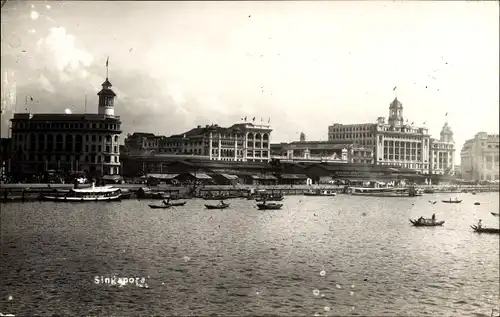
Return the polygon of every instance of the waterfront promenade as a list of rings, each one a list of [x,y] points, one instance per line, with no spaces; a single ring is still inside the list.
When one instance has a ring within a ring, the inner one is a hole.
[[[205,185],[201,187],[205,190],[218,190],[245,189],[249,190],[253,188],[258,189],[278,190],[283,189],[307,190],[313,188],[335,189],[344,188],[345,184],[340,186],[328,184],[302,185],[253,185],[239,184],[235,186],[231,185]],[[417,185],[416,187],[420,189],[433,189],[437,192],[456,192],[469,191],[496,192],[500,191],[500,187],[497,183],[496,185]],[[30,190],[39,189],[70,189],[75,186],[72,184],[53,184],[31,183],[20,183],[16,184],[0,184],[0,191],[5,190],[12,190],[16,191],[24,189]],[[148,187],[154,190],[171,190],[175,191],[182,190],[187,186],[177,186],[162,184],[155,186],[149,186],[146,184],[126,184],[113,184],[113,187],[135,191],[143,187]],[[79,188],[83,188],[91,186],[90,184],[79,184]]]

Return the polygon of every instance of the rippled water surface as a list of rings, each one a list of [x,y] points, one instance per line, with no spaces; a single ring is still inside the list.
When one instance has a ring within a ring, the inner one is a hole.
[[[40,202],[1,205],[1,239],[0,312],[26,316],[57,314],[62,315],[211,315],[293,315],[450,316],[489,316],[499,302],[499,235],[474,234],[469,226],[481,218],[486,226],[499,227],[499,218],[489,214],[499,211],[498,193],[459,194],[462,204],[429,204],[428,200],[449,199],[446,195],[431,195],[415,198],[385,198],[345,196],[329,197],[290,196],[285,198],[283,210],[259,212],[249,200],[232,200],[230,209],[223,210],[205,210],[203,200],[189,200],[185,206],[164,210],[152,210],[146,205],[152,201],[131,200],[114,203],[73,204]],[[95,283],[94,276],[114,276],[122,277],[145,277],[148,288],[128,284],[122,287]],[[412,227],[407,218],[429,217],[435,212],[438,220],[446,220],[444,227],[426,228]],[[481,206],[472,205],[480,200]]]

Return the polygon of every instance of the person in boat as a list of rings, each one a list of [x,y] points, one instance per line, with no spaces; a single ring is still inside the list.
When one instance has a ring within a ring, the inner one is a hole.
[[[425,220],[423,216],[422,216],[418,219],[418,223],[424,223]]]
[[[222,205],[220,206],[225,205],[224,201],[222,200],[220,200],[220,205]]]
[[[168,205],[170,201],[170,197],[165,200],[164,198],[163,203],[164,205]]]
[[[478,229],[481,229],[482,227],[482,221],[480,218],[477,225]]]
[[[431,220],[432,218],[432,223],[435,223],[435,218],[436,220],[435,214],[433,214]]]

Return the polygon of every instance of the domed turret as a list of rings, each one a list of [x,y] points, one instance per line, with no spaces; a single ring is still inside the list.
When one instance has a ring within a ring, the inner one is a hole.
[[[391,126],[392,125],[398,126],[403,124],[403,106],[401,102],[396,98],[391,102],[389,109],[389,115],[388,122]]]
[[[446,122],[442,128],[441,132],[440,133],[440,141],[449,142],[454,142],[453,137],[453,133],[450,126],[449,126],[447,122]]]

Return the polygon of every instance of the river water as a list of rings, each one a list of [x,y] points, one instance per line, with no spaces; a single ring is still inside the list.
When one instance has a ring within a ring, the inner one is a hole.
[[[0,312],[20,316],[53,315],[122,315],[126,316],[151,315],[292,315],[347,316],[489,316],[499,303],[499,235],[475,234],[469,227],[481,218],[486,226],[499,227],[499,218],[489,214],[499,211],[498,193],[481,193],[474,196],[470,194],[452,194],[464,200],[461,204],[442,204],[440,200],[451,198],[446,193],[413,198],[383,198],[340,195],[333,197],[287,196],[284,201],[284,209],[276,211],[258,211],[253,201],[233,199],[227,210],[205,210],[203,200],[189,200],[185,206],[164,210],[151,209],[146,205],[152,201],[129,200],[113,203],[93,203],[83,204],[36,202],[1,205],[1,225]],[[446,222],[443,227],[425,228],[412,227],[408,218],[429,217],[433,214]],[[102,284],[101,277],[145,278],[125,285]],[[427,200],[438,200],[433,206]],[[482,202],[480,206],[472,205],[476,201]]]

